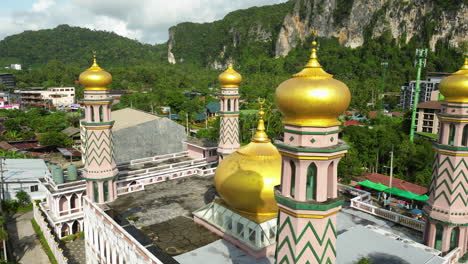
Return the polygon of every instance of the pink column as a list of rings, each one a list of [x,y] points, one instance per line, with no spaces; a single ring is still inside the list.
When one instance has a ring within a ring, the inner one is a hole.
[[[104,203],[104,197],[103,182],[98,182],[99,198],[99,202],[97,203]]]

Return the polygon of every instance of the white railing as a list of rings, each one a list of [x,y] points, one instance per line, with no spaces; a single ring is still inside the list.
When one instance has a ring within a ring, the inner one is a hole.
[[[367,213],[378,216],[385,219],[419,231],[424,231],[425,223],[422,221],[405,216],[398,213],[394,212],[372,205],[371,202],[370,193],[365,191],[356,189],[351,187],[339,184],[339,186],[342,190],[345,189],[351,193],[360,194],[359,196],[354,197],[351,201],[351,207],[361,211],[367,212]]]
[[[461,255],[461,249],[458,247],[446,254],[444,258],[445,260],[446,258],[448,264],[454,264],[458,263],[458,258],[459,260],[462,256]]]
[[[139,175],[138,177],[130,178],[124,178],[116,182],[121,185],[117,190],[118,195],[126,194],[138,191],[145,190],[144,186],[148,185],[181,178],[191,176],[209,176],[214,174],[216,168],[203,169],[199,167],[206,166],[211,164],[198,164],[193,166],[184,168],[167,171],[159,172],[154,174],[144,175]],[[130,183],[135,182],[135,185]]]
[[[206,163],[206,159],[202,158],[204,159],[189,160],[176,163],[169,164],[165,164],[157,166],[144,169],[125,171],[120,172],[119,177],[138,176],[148,174],[152,172],[164,170],[168,170],[172,169],[189,165],[201,164]]]
[[[158,155],[156,156],[143,158],[139,159],[135,159],[130,161],[130,165],[134,165],[142,163],[147,163],[149,162],[160,161],[175,158],[187,156],[188,155],[188,151],[185,151],[181,152],[168,154]]]
[[[39,226],[41,231],[55,258],[59,264],[68,264],[68,259],[64,256],[62,247],[61,249],[57,240],[56,242],[56,238],[52,231],[48,226],[48,224],[44,217],[41,213],[41,209],[37,207],[35,203],[33,201],[33,208],[34,218],[35,220]]]

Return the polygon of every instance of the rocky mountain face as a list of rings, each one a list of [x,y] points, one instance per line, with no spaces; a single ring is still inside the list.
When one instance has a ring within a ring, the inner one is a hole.
[[[265,48],[270,56],[279,57],[285,56],[295,47],[311,35],[311,28],[317,28],[319,36],[329,38],[333,37],[338,39],[340,44],[348,47],[355,48],[364,44],[366,38],[376,38],[387,32],[401,43],[407,43],[416,37],[422,43],[426,43],[433,51],[438,40],[443,39],[453,46],[457,47],[464,43],[468,42],[468,0],[311,0],[292,0],[283,4],[236,11],[228,15],[222,20],[211,23],[199,24],[190,28],[182,28],[178,25],[171,28],[168,43],[168,61],[174,63],[182,61],[186,58],[194,55],[189,45],[195,44],[208,48],[212,53],[204,53],[204,64],[216,68],[223,68],[228,60],[242,56],[243,50],[250,49],[256,45]],[[186,40],[180,37],[180,31],[193,31],[193,35],[202,27],[210,27],[211,31],[206,34],[218,34],[216,38],[202,38]],[[269,12],[274,14],[269,16]]]
[[[391,33],[392,37],[399,40],[403,38],[406,43],[424,30],[432,30],[432,35],[429,41],[429,45],[432,50],[439,39],[447,39],[451,45],[457,46],[463,41],[467,41],[468,27],[468,5],[462,4],[456,9],[440,10],[434,1],[422,0],[403,1],[387,0],[348,0],[347,6],[338,6],[344,4],[344,1],[332,0],[327,1],[321,0],[296,0],[293,11],[287,14],[277,40],[275,53],[277,57],[286,56],[291,49],[310,35],[312,27],[318,28],[319,36],[330,37],[336,37],[342,45],[353,48],[360,46],[364,43],[366,29],[370,29],[371,37],[377,37],[387,30]],[[340,14],[346,17],[339,17]],[[348,8],[348,10],[338,10]]]

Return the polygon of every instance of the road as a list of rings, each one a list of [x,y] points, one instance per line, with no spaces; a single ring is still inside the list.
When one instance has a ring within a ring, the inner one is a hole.
[[[31,211],[26,213],[16,214],[12,218],[7,225],[8,232],[9,234],[10,244],[13,248],[13,253],[16,258],[17,263],[24,264],[50,264],[50,262],[38,239],[37,240],[36,235],[31,223],[31,219],[33,218],[33,212]]]

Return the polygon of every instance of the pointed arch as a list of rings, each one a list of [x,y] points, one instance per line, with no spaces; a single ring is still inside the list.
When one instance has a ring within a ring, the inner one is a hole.
[[[468,124],[464,125],[462,137],[462,146],[468,146]]]
[[[104,122],[104,117],[103,106],[101,106],[103,105],[99,106],[99,112],[100,122]]]
[[[94,106],[90,106],[91,110],[91,121],[94,122],[95,122],[95,111]]]
[[[293,160],[290,160],[291,178],[290,196],[293,198],[295,197],[295,184],[296,172],[296,168],[295,164]]]
[[[97,182],[93,182],[93,194],[94,202],[98,202],[99,204],[99,191]]]
[[[435,249],[440,250],[441,252],[442,248],[442,240],[443,236],[444,228],[441,224],[437,223],[436,226],[436,230],[435,241],[434,245]]]
[[[317,176],[317,167],[315,163],[313,161],[309,166],[307,170],[307,175],[306,194],[306,199],[309,200],[316,200],[316,196]]]
[[[227,111],[231,111],[231,100],[229,99],[227,99]]]
[[[80,232],[80,228],[79,224],[77,220],[75,220],[72,225],[71,231],[72,229],[72,234],[76,234],[76,233]]]
[[[109,200],[109,182],[107,181],[106,180],[103,184],[104,200],[105,202]]]
[[[61,228],[61,237],[65,237],[69,235],[69,229],[68,224],[64,223]]]
[[[459,234],[460,232],[459,227],[454,227],[451,232],[450,241],[450,246],[449,251],[450,251],[454,249],[458,246],[459,238]]]
[[[449,139],[449,145],[454,145],[455,137],[455,126],[454,124],[450,124]]]
[[[78,199],[79,199],[77,194],[75,193],[73,194],[72,195],[70,199],[70,209],[74,209],[78,207]]]
[[[65,196],[61,196],[61,198],[59,200],[59,211],[61,212],[65,210],[69,209],[68,206],[68,201],[66,197]]]

